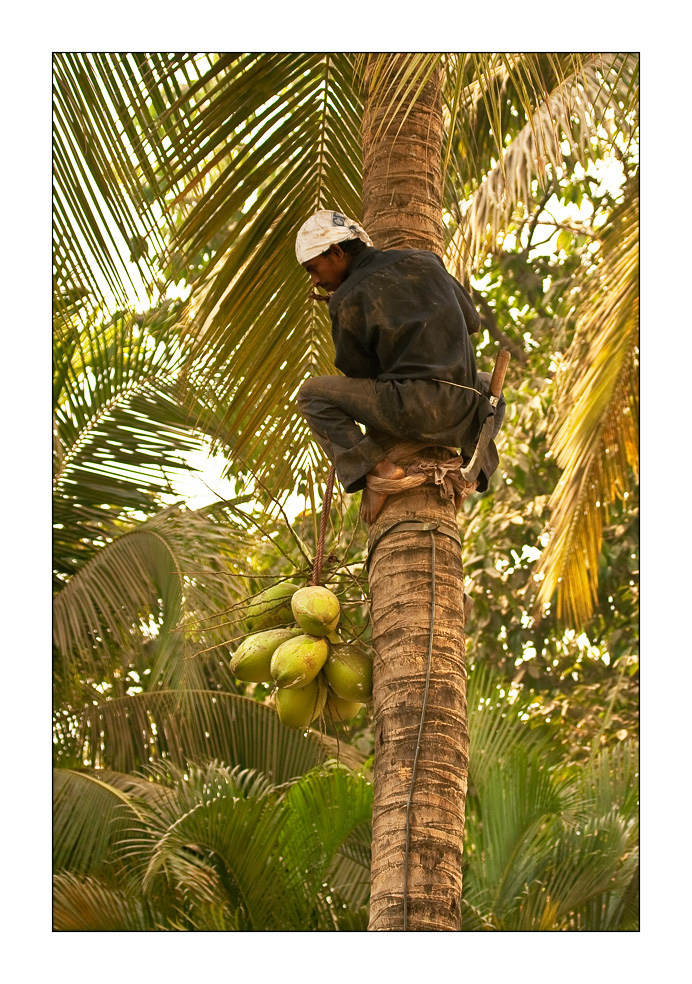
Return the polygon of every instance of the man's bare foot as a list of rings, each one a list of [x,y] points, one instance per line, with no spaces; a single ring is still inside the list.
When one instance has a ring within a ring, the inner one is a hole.
[[[365,523],[369,525],[373,522],[381,510],[388,495],[376,492],[366,486],[362,493],[361,508],[361,514]],[[385,458],[376,465],[368,474],[380,478],[391,480],[401,480],[407,475],[404,469]]]

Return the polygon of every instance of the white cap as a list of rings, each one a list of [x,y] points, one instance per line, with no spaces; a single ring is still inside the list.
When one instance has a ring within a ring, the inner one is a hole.
[[[327,210],[319,210],[310,217],[301,227],[297,234],[295,247],[298,263],[303,264],[328,249],[332,244],[354,239],[360,239],[370,247],[373,243],[363,228],[353,220],[338,212]]]

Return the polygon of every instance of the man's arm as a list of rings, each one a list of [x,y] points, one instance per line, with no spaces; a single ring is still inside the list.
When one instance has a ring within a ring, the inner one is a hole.
[[[447,270],[441,258],[436,254],[432,254],[441,265],[453,283],[454,291],[463,314],[469,335],[478,332],[481,325],[481,318],[475,307],[471,296],[464,286],[451,274]]]
[[[452,278],[456,295],[466,322],[467,330],[470,335],[478,332],[481,325],[481,318],[474,305],[471,297],[467,290],[454,278]]]

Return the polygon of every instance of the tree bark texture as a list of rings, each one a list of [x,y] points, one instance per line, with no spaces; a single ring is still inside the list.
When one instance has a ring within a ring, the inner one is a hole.
[[[468,761],[465,655],[463,624],[463,576],[460,544],[455,538],[435,531],[435,585],[433,593],[430,532],[393,530],[377,540],[382,531],[399,519],[438,522],[457,534],[455,507],[431,484],[390,495],[370,531],[369,586],[374,649],[373,702],[375,744],[373,830],[369,931],[458,931],[461,927],[461,862]],[[443,255],[441,73],[436,71],[413,103],[409,94],[392,118],[392,104],[398,105],[417,55],[370,55],[365,67],[363,223],[377,248],[424,248]],[[425,693],[431,608],[434,604],[434,629],[429,683],[419,744],[419,731]],[[423,457],[449,457],[445,449],[428,449]]]
[[[401,99],[396,90],[406,86],[406,70],[417,56],[406,54],[370,55],[365,68],[365,98],[362,134],[363,152],[363,225],[377,248],[424,248],[443,256],[444,244],[442,213],[442,146],[443,124],[441,90],[441,70],[436,70],[413,106],[410,97],[403,100],[403,104],[392,117],[392,101],[396,107]]]
[[[435,531],[434,588],[430,531],[385,531],[393,522],[413,520],[441,524],[442,529],[457,531],[455,507],[431,484],[390,496],[369,532],[369,577],[374,656],[373,675],[373,715],[375,750],[371,891],[369,931],[460,931],[462,841],[468,776],[468,746],[462,561],[460,543],[445,532]],[[432,603],[435,607],[429,682],[422,731],[419,737],[428,662]],[[408,877],[405,872],[407,803],[408,807]],[[404,928],[404,888],[406,883],[406,924]],[[415,778],[412,793],[410,784],[415,760]]]

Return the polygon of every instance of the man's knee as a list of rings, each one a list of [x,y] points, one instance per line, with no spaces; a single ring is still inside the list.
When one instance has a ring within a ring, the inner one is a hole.
[[[328,377],[310,377],[303,382],[299,389],[296,400],[298,408],[303,415],[310,405],[314,400],[323,398],[324,394],[323,380],[330,378]]]

